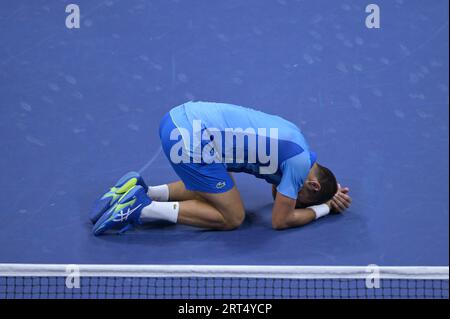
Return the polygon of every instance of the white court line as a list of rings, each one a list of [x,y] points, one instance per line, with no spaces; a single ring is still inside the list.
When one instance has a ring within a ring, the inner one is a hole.
[[[140,169],[137,171],[141,174],[147,169],[151,166],[156,159],[158,157],[162,150],[162,148],[163,147],[159,146],[158,150],[157,150],[147,163]]]
[[[68,275],[68,269],[78,269],[80,276],[91,277],[212,277],[245,278],[277,278],[300,279],[365,279],[374,267],[358,266],[265,266],[243,265],[94,265],[82,264],[78,265],[56,264],[0,264],[0,275],[9,277],[16,276],[26,277],[30,276],[57,277]],[[449,280],[449,266],[440,267],[414,266],[378,266],[378,270],[381,279],[440,280]]]

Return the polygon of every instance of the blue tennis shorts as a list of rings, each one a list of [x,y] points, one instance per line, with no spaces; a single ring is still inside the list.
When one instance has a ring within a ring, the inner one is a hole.
[[[166,156],[177,174],[183,182],[187,190],[209,193],[223,193],[233,188],[234,184],[233,180],[228,172],[224,163],[194,163],[191,157],[189,162],[173,163],[170,157],[170,153],[171,147],[181,140],[181,134],[178,134],[179,138],[178,140],[171,140],[170,137],[171,130],[178,130],[169,113],[167,113],[160,122],[159,133],[162,147]]]

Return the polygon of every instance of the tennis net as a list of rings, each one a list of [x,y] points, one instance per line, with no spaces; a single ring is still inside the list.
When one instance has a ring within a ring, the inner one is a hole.
[[[0,298],[25,298],[29,299],[42,298],[76,298],[139,299],[144,298],[167,299],[284,299],[361,298],[402,299],[419,298],[448,299],[448,282],[449,276],[448,267],[344,267],[268,266],[213,266],[191,265],[44,265],[22,264],[0,264]]]

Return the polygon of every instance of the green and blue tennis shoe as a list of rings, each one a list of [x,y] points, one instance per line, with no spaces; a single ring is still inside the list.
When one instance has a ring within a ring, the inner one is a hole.
[[[147,191],[142,186],[138,185],[128,190],[118,201],[118,202],[101,216],[94,226],[93,231],[94,235],[98,236],[109,230],[118,230],[119,234],[123,233],[137,224],[141,224],[140,217],[142,209],[147,206],[152,202],[151,198],[147,195]]]
[[[94,225],[102,215],[109,209],[116,204],[119,199],[129,190],[135,186],[139,185],[143,187],[146,192],[148,188],[140,174],[133,171],[126,174],[118,180],[116,184],[107,192],[95,202],[89,214],[89,218]]]

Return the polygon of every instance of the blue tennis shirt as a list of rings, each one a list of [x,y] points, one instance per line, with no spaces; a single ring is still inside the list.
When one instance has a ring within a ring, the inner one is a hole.
[[[212,145],[214,156],[220,155],[221,161],[229,172],[244,172],[264,179],[268,182],[277,186],[277,191],[290,198],[295,199],[316,159],[315,154],[309,150],[309,146],[299,128],[292,123],[280,117],[245,107],[223,103],[205,102],[188,102],[172,109],[169,114],[173,122],[178,129],[183,129],[181,133],[185,149],[191,158],[200,154],[209,154],[203,150],[207,144]],[[202,148],[196,147],[196,143],[202,136],[206,139],[201,141]],[[201,134],[196,134],[195,128],[201,127]],[[276,152],[270,152],[271,146],[275,148]],[[274,162],[277,166],[273,170]]]

